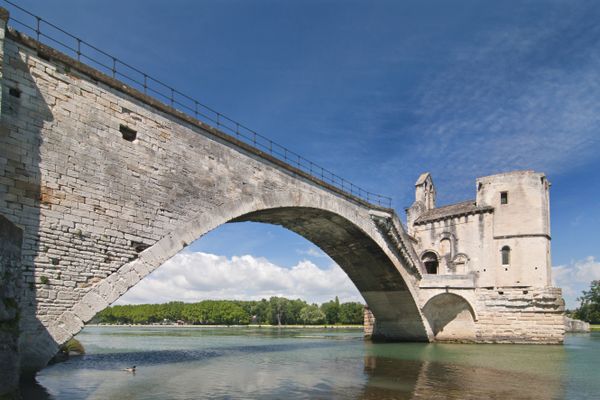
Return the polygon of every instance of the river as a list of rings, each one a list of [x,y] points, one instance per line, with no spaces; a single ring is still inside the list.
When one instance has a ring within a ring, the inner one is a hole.
[[[361,330],[343,329],[215,328],[147,327],[114,327],[86,327],[77,337],[86,348],[87,354],[46,368],[37,375],[38,386],[25,388],[24,398],[79,399],[229,399],[237,398],[268,399],[296,398],[327,399],[584,399],[600,398],[600,333],[569,335],[564,346],[548,345],[478,345],[403,343],[375,344],[363,341]],[[138,366],[135,375],[121,370],[132,365]]]

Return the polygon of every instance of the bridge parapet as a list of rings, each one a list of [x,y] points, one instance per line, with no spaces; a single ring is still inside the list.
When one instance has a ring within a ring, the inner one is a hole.
[[[394,210],[385,211],[375,210],[370,210],[371,217],[388,242],[390,243],[390,247],[393,249],[409,268],[410,272],[414,274],[417,279],[421,279],[424,271],[422,264],[418,258],[410,239],[398,216]]]

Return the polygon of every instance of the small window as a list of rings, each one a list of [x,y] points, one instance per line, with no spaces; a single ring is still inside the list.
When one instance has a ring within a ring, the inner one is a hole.
[[[501,192],[500,195],[500,203],[503,204],[508,204],[508,192]]]
[[[501,250],[502,261],[502,265],[509,265],[510,263],[510,252],[511,250],[509,246],[503,246]]]

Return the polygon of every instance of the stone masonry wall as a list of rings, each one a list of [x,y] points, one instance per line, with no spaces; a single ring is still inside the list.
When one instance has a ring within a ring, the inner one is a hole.
[[[476,327],[477,341],[482,342],[505,343],[534,343],[555,344],[563,343],[565,330],[563,315],[564,311],[564,302],[560,289],[553,288],[526,290],[522,289],[497,288],[493,290],[481,289],[476,290],[479,312]]]
[[[374,332],[375,318],[373,314],[367,306],[365,306],[364,311],[364,320],[363,324],[364,324],[363,330],[365,338],[371,338]]]

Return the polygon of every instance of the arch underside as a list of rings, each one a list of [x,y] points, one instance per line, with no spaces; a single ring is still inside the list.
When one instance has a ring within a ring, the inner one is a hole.
[[[475,322],[477,318],[474,310],[470,303],[463,297],[450,292],[436,295],[427,301],[423,308],[423,314],[432,330],[434,337],[436,341],[474,341],[476,337],[476,331]]]
[[[374,240],[357,226],[341,216],[324,210],[312,208],[282,207],[252,212],[234,219],[230,222],[252,221],[280,225],[302,236],[323,250],[342,268],[363,296],[376,319],[376,323],[372,337],[376,340],[428,341],[428,338],[417,305],[402,276],[390,258]]]

